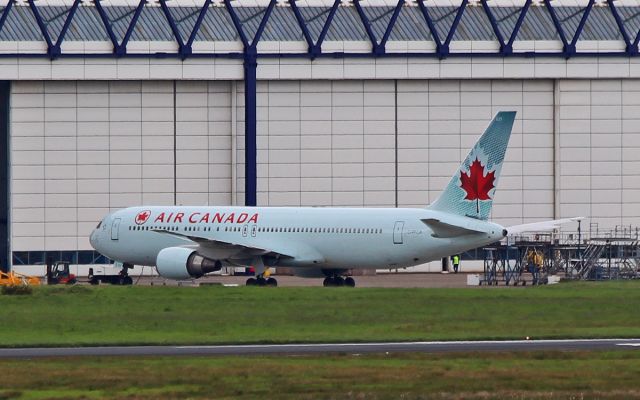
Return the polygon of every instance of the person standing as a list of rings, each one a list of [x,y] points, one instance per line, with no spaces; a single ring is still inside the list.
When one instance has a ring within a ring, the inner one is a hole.
[[[460,256],[457,254],[452,256],[452,261],[453,265],[454,273],[458,273],[459,266],[460,260]]]

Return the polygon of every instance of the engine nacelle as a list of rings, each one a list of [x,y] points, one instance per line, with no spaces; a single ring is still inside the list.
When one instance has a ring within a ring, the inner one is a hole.
[[[223,264],[218,260],[212,260],[199,255],[195,250],[181,247],[170,247],[164,249],[159,252],[156,261],[156,267],[159,274],[166,278],[178,280],[193,278],[198,278],[208,273],[220,270]]]

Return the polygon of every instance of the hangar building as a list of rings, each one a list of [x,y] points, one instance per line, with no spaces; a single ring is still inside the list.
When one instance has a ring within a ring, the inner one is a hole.
[[[88,234],[108,211],[139,204],[346,206],[423,206],[433,201],[497,110],[519,111],[492,215],[496,222],[508,225],[579,215],[601,229],[640,224],[640,5],[626,0],[460,0],[182,0],[4,1],[0,7],[0,135],[3,142],[0,175],[4,196],[0,202],[0,265],[41,263],[48,257],[86,264],[101,261],[88,244]]]

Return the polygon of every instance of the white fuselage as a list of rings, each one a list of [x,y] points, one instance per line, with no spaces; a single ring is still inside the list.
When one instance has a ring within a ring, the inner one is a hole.
[[[236,250],[225,250],[225,246],[199,246],[197,242],[181,236],[190,236],[252,248],[267,249],[289,256],[277,259],[278,266],[329,268],[400,268],[424,263],[498,241],[504,237],[504,228],[497,224],[426,209],[376,208],[213,207],[152,206],[127,208],[109,214],[91,234],[90,241],[94,248],[111,259],[129,264],[154,266],[160,250],[170,247],[194,247],[206,257],[232,264],[248,265],[247,257]],[[433,232],[422,220],[432,218],[458,226],[468,225],[483,232],[451,237],[434,237]]]

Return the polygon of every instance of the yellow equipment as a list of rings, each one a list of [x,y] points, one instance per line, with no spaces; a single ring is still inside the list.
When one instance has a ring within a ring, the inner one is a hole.
[[[541,251],[535,250],[529,250],[526,257],[527,259],[527,263],[529,264],[533,264],[536,268],[541,269],[543,266],[544,261],[544,257]]]
[[[0,286],[7,285],[7,286],[24,285],[32,285],[36,286],[41,284],[41,281],[39,277],[23,275],[12,271],[8,273],[0,272]]]

